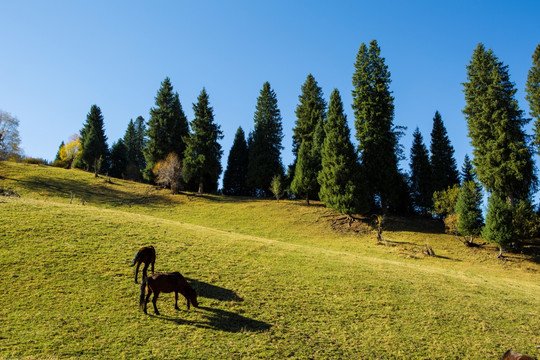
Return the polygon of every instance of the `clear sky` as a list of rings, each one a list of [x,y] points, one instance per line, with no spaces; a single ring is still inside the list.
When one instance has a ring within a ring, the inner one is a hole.
[[[412,143],[412,133],[418,125],[428,147],[434,112],[439,110],[456,151],[456,159],[460,169],[465,154],[471,152],[465,119],[461,111],[464,107],[463,83],[466,79],[466,67],[477,44],[481,42],[509,66],[510,75],[518,90],[517,97],[522,110],[529,112],[524,90],[533,52],[540,40],[540,1],[467,0],[463,1],[296,1],[292,0],[252,1],[94,1],[8,1],[0,1],[0,108],[18,117],[25,155],[53,160],[60,144],[81,129],[92,104],[96,104],[101,108],[110,145],[124,135],[129,120],[141,115],[147,120],[161,82],[169,76],[189,120],[193,118],[192,105],[203,87],[207,89],[217,122],[223,130],[224,169],[236,129],[241,125],[247,134],[252,129],[256,100],[264,82],[269,81],[276,94],[283,119],[284,137],[283,165],[292,163],[292,133],[300,88],[309,73],[314,75],[327,99],[335,87],[341,92],[353,136],[354,132],[351,89],[355,58],[361,43],[377,39],[392,75],[391,89],[395,98],[395,124],[407,126],[406,136],[401,139],[407,157]],[[400,165],[408,170],[408,159]]]

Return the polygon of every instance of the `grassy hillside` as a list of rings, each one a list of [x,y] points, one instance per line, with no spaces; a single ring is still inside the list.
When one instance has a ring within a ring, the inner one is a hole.
[[[441,233],[438,223],[421,220],[390,219],[385,235],[390,241],[388,246],[378,245],[368,225],[336,226],[338,215],[320,206],[306,206],[301,202],[260,200],[213,196],[169,195],[167,191],[140,184],[113,179],[111,183],[81,171],[0,162],[0,188],[15,190],[21,197],[0,197],[0,287],[0,358],[283,358],[398,358],[427,359],[498,358],[510,348],[539,357],[540,333],[540,268],[537,258],[529,255],[509,255],[507,262],[498,261],[493,247],[467,248],[451,237]],[[139,288],[134,282],[134,269],[128,266],[138,247],[153,243],[157,252],[156,271],[181,271],[199,293],[200,309],[174,310],[172,294],[162,294],[157,302],[161,316],[145,315],[137,309]],[[425,257],[420,250],[428,242],[438,257]]]

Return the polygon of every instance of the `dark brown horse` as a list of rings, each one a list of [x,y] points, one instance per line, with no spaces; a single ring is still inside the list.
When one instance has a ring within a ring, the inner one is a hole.
[[[135,283],[137,283],[137,278],[140,264],[143,263],[145,264],[143,268],[143,279],[147,277],[147,269],[151,263],[151,270],[154,275],[154,265],[156,257],[155,251],[154,247],[150,245],[150,246],[141,247],[133,259],[131,266],[137,264],[135,274]]]
[[[179,272],[174,272],[170,273],[158,273],[144,279],[141,284],[140,297],[140,305],[146,315],[147,311],[147,304],[152,293],[154,294],[152,301],[153,303],[155,314],[160,315],[156,305],[158,297],[161,292],[168,293],[175,291],[175,309],[180,310],[177,304],[178,300],[178,293],[182,294],[187,299],[187,308],[190,309],[190,302],[193,306],[198,307],[197,294],[185,279]],[[147,293],[145,297],[145,292]]]
[[[512,350],[508,350],[503,356],[503,360],[536,360],[535,358],[530,356],[517,353],[516,352]]]

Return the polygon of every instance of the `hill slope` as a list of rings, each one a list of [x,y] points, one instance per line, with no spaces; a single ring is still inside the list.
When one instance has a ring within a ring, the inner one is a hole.
[[[322,207],[308,207],[300,203],[214,197],[171,196],[147,186],[114,179],[112,185],[83,172],[7,163],[0,164],[0,186],[18,191],[22,198],[0,197],[0,270],[3,275],[0,284],[0,357],[153,358],[432,358],[496,358],[510,348],[538,356],[535,346],[540,345],[540,278],[537,264],[520,255],[503,264],[487,249],[467,249],[442,233],[410,231],[414,223],[384,234],[393,241],[387,246],[377,246],[371,232],[333,231],[330,220],[338,216]],[[171,294],[161,294],[157,303],[162,316],[145,315],[137,309],[139,289],[129,264],[139,246],[152,243],[157,249],[156,271],[181,271],[199,292],[200,309],[175,311]],[[427,240],[440,257],[424,257],[418,250]],[[75,200],[70,204],[72,190]]]

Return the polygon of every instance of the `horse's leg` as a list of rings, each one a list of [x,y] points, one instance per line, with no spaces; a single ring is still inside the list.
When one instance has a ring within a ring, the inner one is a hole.
[[[147,277],[147,271],[149,264],[150,263],[145,263],[145,266],[143,268],[143,279]]]
[[[140,263],[141,262],[137,262],[136,268],[135,271],[135,283],[137,283],[137,279]]]
[[[155,261],[156,260],[152,261],[151,265],[151,269],[153,275],[154,273],[154,265]]]
[[[154,308],[155,313],[156,315],[160,315],[160,314],[157,308],[156,304],[159,293],[159,292],[155,291],[157,292],[154,292],[154,295],[152,300]]]
[[[152,291],[149,287],[148,289],[148,294],[146,296],[144,304],[144,308],[143,309],[145,314],[147,314],[147,305],[149,301],[150,296],[152,293]]]
[[[175,291],[175,308],[176,310],[180,310],[177,304],[178,298],[178,293],[179,292]]]

